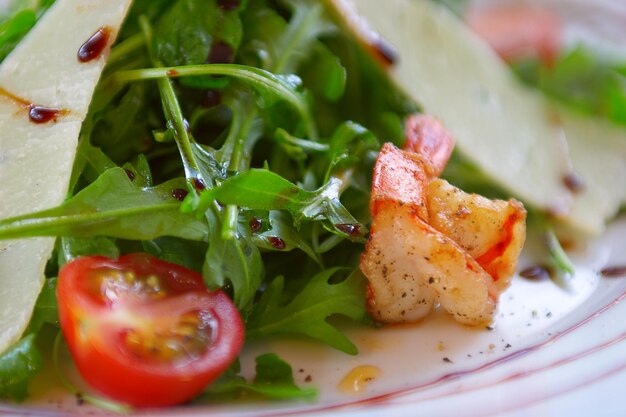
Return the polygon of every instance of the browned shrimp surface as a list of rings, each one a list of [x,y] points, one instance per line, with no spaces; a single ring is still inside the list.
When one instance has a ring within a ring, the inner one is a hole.
[[[418,115],[407,120],[407,142],[403,151],[390,144],[384,144],[375,165],[370,205],[372,216],[371,234],[359,266],[369,280],[368,307],[373,318],[384,323],[412,322],[424,318],[437,302],[458,321],[465,324],[476,325],[487,323],[492,320],[499,294],[506,288],[517,266],[517,261],[525,239],[525,210],[518,201],[491,200],[474,194],[468,194],[436,177],[442,172],[453,149],[453,140],[438,121],[426,116]]]

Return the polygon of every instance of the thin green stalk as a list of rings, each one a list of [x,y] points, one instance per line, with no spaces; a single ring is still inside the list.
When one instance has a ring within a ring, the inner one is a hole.
[[[255,108],[246,113],[241,123],[237,123],[237,128],[233,125],[227,139],[226,143],[232,143],[232,152],[230,158],[228,170],[232,172],[238,172],[246,167],[249,163],[246,156],[246,140],[249,132],[258,114],[258,110]],[[222,225],[222,238],[226,240],[234,239],[236,237],[239,208],[235,205],[229,205],[225,207]]]
[[[548,225],[546,228],[545,236],[546,242],[550,255],[550,259],[555,268],[560,272],[568,276],[572,276],[575,272],[575,268],[571,260],[562,247],[552,227]]]
[[[199,167],[193,155],[191,144],[191,139],[185,125],[184,117],[173,86],[169,78],[168,76],[157,78],[157,84],[161,95],[162,105],[168,124],[174,131],[175,140],[177,144],[184,164],[185,174],[188,182],[198,178],[200,171]],[[152,29],[148,20],[145,16],[140,16],[139,21],[147,45],[151,45],[152,33]],[[148,52],[155,67],[162,67],[162,63],[157,60],[150,51]],[[162,68],[153,68],[153,70],[158,70]]]
[[[19,219],[11,218],[0,221],[0,240],[7,240],[28,237],[46,236],[47,234],[41,234],[42,229],[53,227],[58,228],[79,224],[83,221],[88,221],[91,223],[106,223],[118,217],[163,212],[167,210],[171,210],[176,213],[179,208],[179,202],[163,203],[163,204],[146,207],[127,208],[119,211],[109,211],[97,213],[90,213],[78,215],[72,215],[41,218],[25,218]],[[56,234],[49,234],[51,236],[56,236]]]
[[[322,6],[318,4],[313,10],[305,14],[301,12],[296,14],[290,23],[286,32],[283,38],[287,40],[281,49],[283,52],[272,68],[271,71],[278,74],[285,72],[292,57],[294,52],[301,43],[304,36],[310,32],[310,27],[316,23],[322,10]]]
[[[253,86],[256,90],[261,92],[270,91],[276,94],[289,103],[297,110],[301,117],[308,135],[311,139],[317,139],[317,133],[309,113],[307,104],[304,97],[294,91],[295,84],[268,71],[257,68],[236,64],[202,64],[173,67],[163,67],[120,71],[116,75],[116,82],[129,82],[192,76],[219,75],[232,77]]]
[[[126,39],[111,49],[109,57],[107,61],[109,65],[115,64],[123,58],[130,55],[140,49],[144,47],[146,41],[145,34],[139,33]]]

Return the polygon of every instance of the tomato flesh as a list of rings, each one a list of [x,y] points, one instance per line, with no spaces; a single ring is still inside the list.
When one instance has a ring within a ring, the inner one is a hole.
[[[96,256],[79,258],[65,265],[60,271],[57,292],[61,329],[80,374],[90,386],[113,399],[135,406],[168,406],[188,401],[219,376],[238,356],[244,342],[244,327],[238,311],[229,298],[221,291],[211,292],[205,288],[200,274],[177,265],[161,261],[146,254],[131,254],[115,260]]]

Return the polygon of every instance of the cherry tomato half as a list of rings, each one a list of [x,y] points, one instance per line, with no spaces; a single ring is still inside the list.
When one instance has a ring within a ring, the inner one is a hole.
[[[192,398],[217,377],[236,359],[244,341],[244,327],[238,311],[227,296],[221,291],[210,292],[203,284],[201,275],[175,264],[164,262],[145,254],[132,254],[113,259],[96,256],[79,258],[65,265],[60,271],[57,292],[61,329],[80,374],[92,387],[113,399],[136,406],[162,406],[178,404]]]

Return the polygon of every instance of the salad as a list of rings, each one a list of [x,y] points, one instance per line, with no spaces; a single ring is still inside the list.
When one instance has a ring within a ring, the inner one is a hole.
[[[341,317],[359,325],[373,325],[366,307],[371,297],[359,262],[370,233],[372,175],[382,146],[402,146],[406,135],[405,120],[434,103],[398,86],[404,82],[387,74],[396,59],[392,49],[351,25],[338,1],[136,0],[131,3],[119,0],[118,26],[95,26],[75,51],[79,62],[107,64],[94,75],[94,93],[84,95],[84,120],[72,119],[80,111],[25,101],[31,129],[62,125],[71,118],[78,141],[75,156],[66,170],[68,188],[59,204],[29,210],[28,214],[10,213],[0,223],[1,240],[55,237],[51,255],[45,264],[45,278],[25,330],[0,355],[0,395],[19,402],[27,397],[29,383],[42,367],[42,352],[53,349],[55,362],[66,345],[84,381],[119,404],[85,393],[66,381],[79,398],[120,411],[126,406],[173,406],[200,396],[205,400],[247,396],[275,399],[311,399],[316,390],[296,385],[290,365],[274,353],[258,356],[254,380],[242,378],[237,358],[244,344],[284,335],[313,339],[352,356],[359,350],[342,331]],[[480,165],[460,142],[441,176],[469,192],[478,191],[491,197],[517,197],[526,202],[523,186],[513,190]],[[0,59],[5,59],[35,25],[44,24],[49,13],[72,2],[60,0],[14,4],[0,26]],[[549,214],[550,204],[528,198],[532,226],[548,236],[546,270],[556,275],[571,273],[571,267],[553,229],[571,230],[571,222],[556,223]],[[540,63],[517,67],[525,79],[567,103],[571,101]],[[599,223],[580,227],[591,229],[615,214],[611,208],[599,215]],[[24,98],[2,90],[14,105]],[[619,122],[622,113],[613,111],[609,115]],[[597,113],[597,109],[587,105],[583,110]]]

